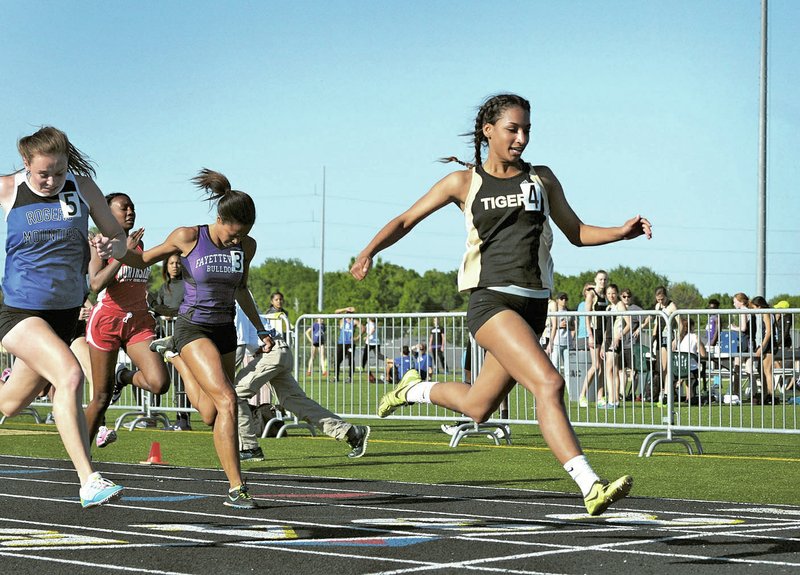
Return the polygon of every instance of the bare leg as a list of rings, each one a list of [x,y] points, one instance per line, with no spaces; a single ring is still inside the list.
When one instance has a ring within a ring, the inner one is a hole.
[[[149,349],[150,340],[144,340],[128,346],[126,350],[134,365],[138,367],[138,371],[123,374],[122,379],[127,383],[160,396],[169,389],[170,379],[162,358],[159,354]],[[130,380],[126,381],[127,376]]]
[[[114,385],[114,369],[118,351],[103,351],[90,346],[89,349],[91,361],[92,381],[93,389],[92,398],[85,411],[85,415],[90,440],[95,437],[102,422],[105,414],[110,404]]]
[[[17,413],[34,399],[49,381],[55,389],[53,400],[53,412],[63,444],[79,476],[81,485],[85,484],[93,470],[89,457],[89,437],[82,407],[83,383],[83,373],[77,360],[69,348],[41,318],[29,317],[15,326],[2,340],[3,346],[16,357],[12,376],[0,389],[0,408],[5,415],[12,415]]]
[[[537,413],[543,437],[558,460],[563,464],[582,453],[578,440],[568,419],[563,400],[564,380],[556,370],[539,344],[537,336],[526,322],[516,313],[506,310],[495,315],[482,326],[475,335],[478,342],[487,351],[482,369],[472,386],[453,382],[434,385],[431,390],[431,402],[463,413],[476,421],[485,421],[505,397],[515,381],[533,393],[536,399]]]
[[[85,337],[81,336],[74,339],[70,345],[70,349],[78,360],[86,380],[91,384],[91,366],[90,351]]]
[[[193,341],[183,347],[180,356],[196,378],[197,383],[207,397],[213,404],[216,415],[213,428],[214,443],[220,462],[232,488],[236,488],[243,484],[240,470],[238,428],[237,419],[238,402],[233,383],[235,364],[235,351],[221,356],[213,342],[205,337]],[[205,422],[207,405],[201,400],[198,404],[192,403],[200,410]]]
[[[582,397],[587,397],[590,382],[597,379],[602,376],[600,353],[600,348],[591,342],[589,345],[589,351],[591,359],[591,365],[586,374],[579,396]],[[597,381],[597,390],[596,399],[600,399],[603,395],[603,388],[599,385],[599,381]]]
[[[606,397],[607,402],[617,404],[619,400],[619,393],[617,387],[617,383],[618,376],[616,362],[617,353],[615,352],[605,351],[605,385],[607,386]]]
[[[771,352],[762,358],[761,365],[761,375],[765,389],[763,394],[762,392],[762,398],[766,395],[773,396],[773,356]]]
[[[319,362],[321,370],[323,376],[327,375],[328,369],[325,354],[325,348],[324,344],[320,344],[319,348]]]
[[[307,375],[311,375],[313,371],[313,364],[314,356],[316,355],[316,351],[318,348],[312,345],[309,360],[307,366]]]
[[[190,404],[197,409],[201,416],[201,419],[208,425],[213,425],[216,418],[216,408],[212,400],[205,392],[200,385],[195,375],[181,357],[180,355],[176,355],[169,360],[177,370],[183,382],[185,392]]]

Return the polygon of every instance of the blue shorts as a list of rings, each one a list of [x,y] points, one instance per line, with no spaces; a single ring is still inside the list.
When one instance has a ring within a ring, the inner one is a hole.
[[[548,298],[529,298],[488,289],[484,288],[478,288],[470,293],[467,314],[467,323],[470,331],[474,338],[481,326],[498,313],[505,310],[510,310],[520,315],[539,337],[544,329],[547,316]]]

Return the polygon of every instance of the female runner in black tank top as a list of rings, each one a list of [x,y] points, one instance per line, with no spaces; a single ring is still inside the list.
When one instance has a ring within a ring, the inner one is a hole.
[[[482,369],[471,386],[460,382],[421,382],[414,370],[380,401],[379,415],[386,416],[400,406],[415,402],[428,402],[463,413],[477,422],[486,421],[517,382],[534,394],[542,434],[551,450],[580,487],[589,514],[598,514],[629,492],[632,480],[628,475],[607,485],[600,481],[586,460],[567,415],[563,399],[565,382],[540,346],[539,336],[531,325],[543,328],[550,278],[538,277],[523,278],[544,289],[531,289],[508,278],[494,276],[492,285],[500,290],[485,289],[486,284],[470,287],[470,310],[467,317],[473,336],[486,351]],[[599,245],[651,234],[650,222],[641,216],[634,216],[619,227],[603,228],[583,223],[568,204],[559,181],[547,166],[529,167],[521,158],[529,139],[530,123],[530,104],[523,98],[509,93],[491,97],[482,105],[476,118],[474,131],[475,165],[480,165],[485,173],[496,179],[512,179],[529,172],[533,180],[522,181],[522,194],[511,192],[499,202],[488,198],[483,206],[502,208],[501,222],[510,232],[509,237],[522,237],[526,231],[517,225],[539,227],[532,245],[546,249],[548,226],[544,202],[552,219],[575,246]],[[431,213],[452,203],[463,210],[474,197],[472,168],[453,172],[438,182],[409,209],[385,225],[355,259],[350,271],[357,280],[363,279],[369,271],[376,254],[394,244]],[[531,259],[542,252],[520,253],[515,246],[500,245],[496,251]],[[488,146],[488,158],[482,163],[481,149]],[[512,291],[537,294],[532,297],[513,295]],[[471,244],[473,257],[479,258],[474,249],[482,246]],[[521,211],[539,211],[535,218]],[[486,310],[491,301],[498,302],[494,309]],[[518,266],[511,274],[520,276]]]

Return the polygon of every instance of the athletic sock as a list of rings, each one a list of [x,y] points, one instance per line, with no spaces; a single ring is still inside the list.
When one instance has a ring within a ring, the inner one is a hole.
[[[588,495],[594,483],[600,480],[598,475],[594,472],[585,455],[579,455],[569,460],[563,467],[569,474],[579,487],[584,497]]]
[[[435,384],[437,382],[427,381],[420,381],[409,388],[407,392],[406,401],[410,403],[431,403],[430,398],[431,389]]]

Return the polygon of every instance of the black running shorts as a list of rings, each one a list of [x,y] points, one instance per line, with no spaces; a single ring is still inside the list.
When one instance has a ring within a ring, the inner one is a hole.
[[[492,317],[501,311],[508,310],[515,312],[523,318],[539,337],[544,329],[547,316],[548,298],[529,298],[479,287],[470,294],[467,313],[467,323],[470,331],[474,338],[480,328]]]
[[[175,322],[173,337],[175,347],[178,352],[186,345],[198,339],[206,338],[211,340],[215,345],[221,355],[235,352],[237,345],[237,338],[234,323],[209,325],[192,323],[180,315]]]
[[[79,315],[80,307],[63,310],[29,310],[10,307],[3,304],[0,308],[0,343],[17,324],[30,317],[38,317],[44,320],[68,346],[72,341]]]

